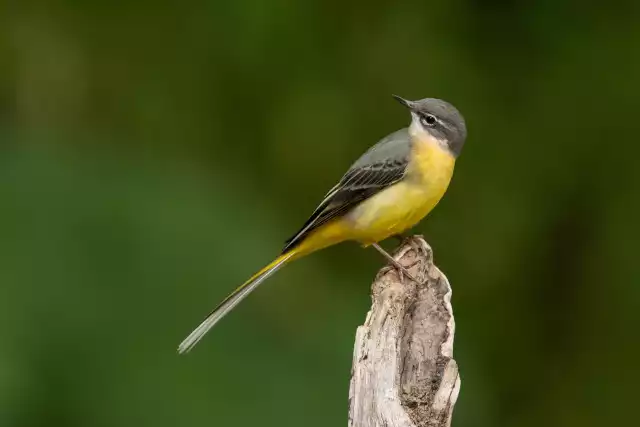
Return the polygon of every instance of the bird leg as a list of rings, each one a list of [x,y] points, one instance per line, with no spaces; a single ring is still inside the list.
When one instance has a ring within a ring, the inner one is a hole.
[[[403,275],[406,275],[410,279],[416,283],[420,285],[420,282],[412,276],[407,269],[396,260],[389,254],[379,245],[377,243],[373,243],[372,246],[388,260],[396,269],[398,273],[401,283],[403,280]]]

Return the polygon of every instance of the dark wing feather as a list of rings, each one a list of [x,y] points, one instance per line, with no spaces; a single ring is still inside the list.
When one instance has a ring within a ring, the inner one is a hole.
[[[406,132],[399,131],[382,140],[360,158],[349,170],[340,181],[328,194],[297,233],[286,241],[283,253],[293,248],[313,231],[329,221],[345,214],[361,202],[400,180],[404,175],[408,163],[409,145],[408,138],[405,138]]]

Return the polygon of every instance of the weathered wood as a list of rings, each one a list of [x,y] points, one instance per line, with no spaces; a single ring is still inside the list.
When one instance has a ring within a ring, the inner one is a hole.
[[[379,272],[372,286],[372,307],[367,316],[363,326],[358,327],[356,334],[349,399],[349,427],[450,427],[453,408],[460,390],[460,381],[457,364],[452,357],[455,325],[451,303],[451,287],[446,277],[433,263],[432,250],[421,236],[415,236],[405,241],[394,256],[422,284],[418,284],[405,277],[401,280],[395,268],[386,267]]]

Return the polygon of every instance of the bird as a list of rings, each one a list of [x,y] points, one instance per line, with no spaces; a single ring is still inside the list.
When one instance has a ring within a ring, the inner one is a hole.
[[[466,141],[467,131],[465,120],[461,113],[450,103],[436,98],[427,98],[411,101],[396,95],[391,95],[401,104],[409,110],[411,121],[409,126],[387,135],[369,149],[355,161],[334,187],[329,190],[323,199],[298,231],[286,241],[281,254],[237,288],[218,305],[177,347],[180,354],[189,352],[204,336],[216,324],[270,276],[290,262],[327,247],[346,241],[356,241],[363,247],[373,246],[401,271],[413,279],[404,268],[380,246],[379,242],[393,236],[397,236],[416,225],[435,207],[447,190],[452,178],[455,164]]]

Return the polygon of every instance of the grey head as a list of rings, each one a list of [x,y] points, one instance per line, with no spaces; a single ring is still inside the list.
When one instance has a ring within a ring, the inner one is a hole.
[[[456,108],[448,102],[434,98],[427,98],[415,101],[406,100],[394,94],[393,97],[406,107],[410,109],[412,117],[412,123],[409,129],[409,133],[414,133],[426,132],[437,139],[443,142],[454,156],[458,157],[466,140],[467,132],[464,118]]]

